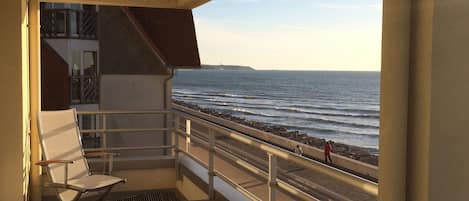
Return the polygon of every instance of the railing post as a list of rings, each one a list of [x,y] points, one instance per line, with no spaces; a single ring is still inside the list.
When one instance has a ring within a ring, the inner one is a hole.
[[[277,178],[277,156],[271,153],[268,153],[269,163],[269,172],[268,185],[269,201],[274,201],[276,200]]]
[[[103,132],[102,131],[101,138],[101,148],[105,149],[106,147],[107,149],[107,136],[106,132]],[[108,115],[104,114],[102,116],[102,129],[105,131],[107,130],[107,116]]]
[[[85,82],[84,81],[84,75],[81,75],[79,78],[80,82],[79,80],[80,84],[79,83],[80,88],[80,103],[86,103],[86,99],[84,91],[84,86]]]
[[[102,139],[101,146],[101,148],[105,150],[108,146],[107,145],[107,136],[106,132],[104,132],[101,135]],[[107,115],[105,114],[103,114],[103,122],[102,129],[105,131],[107,130]],[[104,172],[106,172],[106,163],[104,163]],[[111,169],[111,167],[107,167],[110,169]]]
[[[181,181],[181,177],[179,163],[179,151],[180,153],[179,146],[179,138],[178,131],[180,127],[180,118],[175,113],[174,116],[174,126],[172,134],[173,136],[174,153],[175,161],[176,179]]]
[[[209,196],[209,200],[214,200],[214,178],[215,174],[214,169],[214,165],[215,145],[215,138],[214,133],[212,129],[208,128],[209,149],[208,171],[208,178],[209,176],[208,183],[209,187],[208,192]]]
[[[64,10],[65,18],[64,17],[66,26],[65,29],[66,35],[64,35],[68,38],[72,37],[71,36],[70,20],[70,11],[71,10],[68,9]]]
[[[185,126],[186,132],[186,137],[185,135],[186,143],[186,152],[189,153],[190,145],[191,141],[190,137],[191,133],[191,121],[188,119],[186,119],[186,128]]]

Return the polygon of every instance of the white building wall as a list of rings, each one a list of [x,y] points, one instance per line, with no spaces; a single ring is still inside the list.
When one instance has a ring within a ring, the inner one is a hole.
[[[100,82],[100,110],[164,110],[164,92],[163,87],[166,76],[158,75],[101,75]],[[169,138],[165,138],[163,132],[155,133],[118,133],[108,134],[108,147],[115,147],[152,146],[158,146],[165,145],[164,140],[169,141]],[[107,128],[164,128],[164,115],[120,115],[108,119],[107,124]],[[131,156],[156,156],[162,154],[162,150],[156,151],[128,151],[120,153],[122,157]],[[171,92],[171,83],[169,82],[167,88],[167,96],[168,104],[170,104]]]

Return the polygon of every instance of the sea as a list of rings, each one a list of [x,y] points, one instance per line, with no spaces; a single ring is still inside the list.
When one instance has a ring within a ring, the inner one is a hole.
[[[205,70],[178,70],[173,81],[173,99],[182,101],[247,119],[285,127],[289,130],[304,133],[308,135],[333,141],[368,148],[372,150],[378,150],[379,134],[379,124],[380,72],[347,72],[325,71],[265,71],[261,70],[251,71]]]

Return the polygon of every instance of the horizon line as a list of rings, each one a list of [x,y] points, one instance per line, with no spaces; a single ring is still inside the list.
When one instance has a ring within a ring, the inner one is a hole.
[[[260,69],[256,67],[254,67],[250,65],[232,64],[201,64],[202,67],[202,65],[221,66],[234,66],[249,67],[254,69],[255,70],[277,71],[283,71],[281,70],[288,71],[343,71],[362,72],[381,72],[381,68],[378,70],[362,70],[344,69],[314,69],[310,70],[306,69],[262,69],[262,68]]]

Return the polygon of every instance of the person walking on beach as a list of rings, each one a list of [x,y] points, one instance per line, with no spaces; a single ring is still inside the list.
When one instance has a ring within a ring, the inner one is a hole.
[[[332,165],[332,160],[330,154],[331,150],[332,152],[332,147],[330,141],[326,141],[325,146],[324,144],[324,149],[325,163],[328,163],[328,159]]]
[[[300,145],[296,145],[295,152],[297,154],[301,156],[302,156],[304,152],[303,151],[301,146]]]

